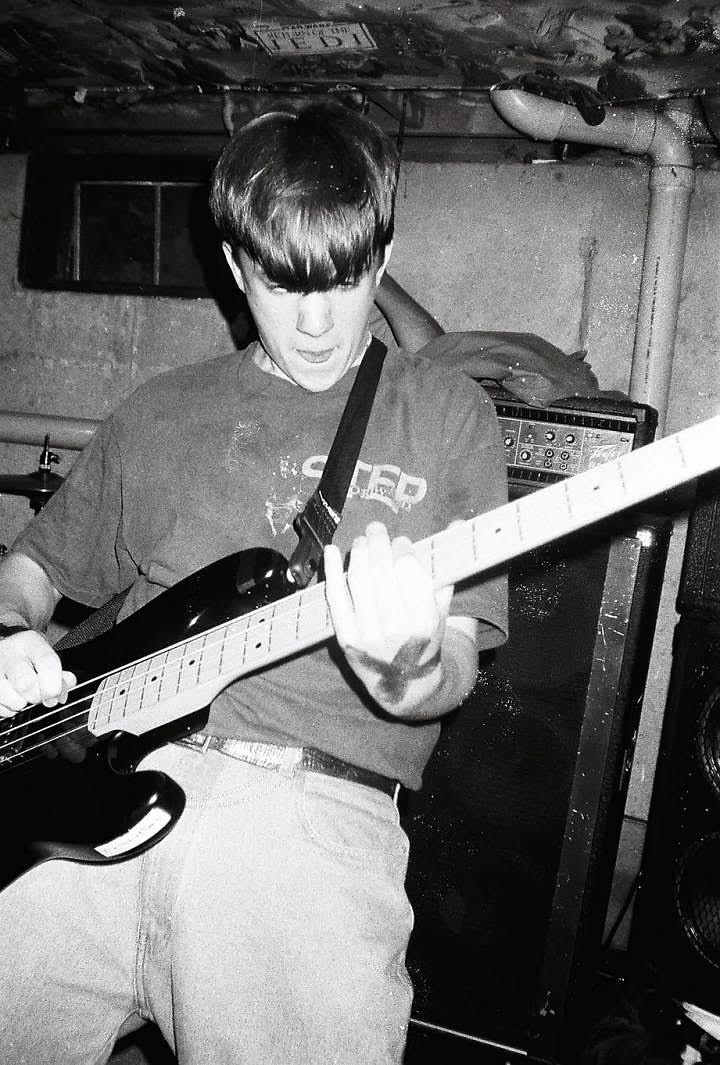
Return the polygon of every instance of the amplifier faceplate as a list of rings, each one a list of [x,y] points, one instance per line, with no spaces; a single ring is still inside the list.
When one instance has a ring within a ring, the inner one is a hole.
[[[495,390],[489,390],[495,405],[505,451],[508,477],[511,482],[528,485],[551,484],[617,458],[653,439],[656,417],[654,409],[644,405],[618,400],[568,400],[568,406],[556,405],[539,408],[529,406]]]

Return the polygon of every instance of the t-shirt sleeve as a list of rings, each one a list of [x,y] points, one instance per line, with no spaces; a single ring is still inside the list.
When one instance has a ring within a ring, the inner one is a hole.
[[[62,486],[14,541],[13,549],[28,555],[44,569],[52,583],[60,593],[88,606],[99,607],[115,594],[127,588],[137,576],[137,570],[124,543],[122,535],[122,464],[111,417],[100,426],[92,439],[77,458]]]

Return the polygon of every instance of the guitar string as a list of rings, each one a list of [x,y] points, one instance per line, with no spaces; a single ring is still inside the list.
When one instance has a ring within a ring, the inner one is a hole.
[[[97,711],[113,705],[116,700],[120,684],[127,683],[129,687],[135,684],[140,690],[140,703],[145,691],[145,682],[153,667],[162,674],[169,664],[155,665],[157,659],[168,654],[176,648],[185,647],[194,640],[205,640],[204,645],[196,651],[201,657],[236,634],[232,632],[233,627],[238,629],[237,635],[243,634],[246,639],[267,622],[267,615],[253,621],[260,611],[232,619],[193,637],[179,641],[170,647],[157,651],[77,685],[72,691],[76,692],[81,688],[94,684],[98,685],[93,693],[82,696],[77,700],[49,709],[47,713],[36,718],[34,722],[20,721],[15,725],[0,729],[0,757],[5,750],[12,749],[12,743],[21,740],[24,744],[61,724],[68,724],[73,716],[84,720],[68,732],[37,742],[36,748],[29,747],[4,758],[2,769],[14,758],[23,758],[45,744],[79,731],[86,726],[87,719],[82,711],[68,716],[68,711],[88,701]],[[486,512],[459,524],[453,525],[415,544],[414,550],[419,560],[429,568],[433,576],[449,556],[455,563],[458,547],[469,538],[473,549],[473,557],[477,562],[478,552],[478,533],[480,524],[494,524],[492,531],[495,537],[513,532],[522,541],[517,523],[512,528],[504,524],[495,512]],[[299,610],[304,607],[303,599],[324,597],[324,582],[320,583],[275,601],[267,608],[272,615],[270,629],[275,621],[282,621],[284,616],[297,615]],[[26,728],[52,716],[56,719],[53,723],[28,734],[26,731],[14,741],[3,739],[13,732],[23,732]],[[511,502],[496,508],[517,520],[518,516],[516,503]],[[144,673],[135,673],[125,681],[120,681],[120,675],[127,670],[135,671],[143,662],[149,665]],[[182,657],[171,662],[172,667],[177,666],[178,676],[187,665],[185,652]],[[98,698],[97,687],[111,677],[115,678],[114,683],[106,686]],[[526,507],[530,501],[537,503],[542,493],[535,493],[523,502]],[[208,637],[222,632],[220,640],[207,644]],[[28,707],[18,713],[24,715],[33,708]],[[504,561],[512,557],[512,552],[507,552]],[[286,609],[289,603],[294,603],[291,611]],[[129,694],[122,690],[121,695]],[[310,642],[315,642],[316,636]]]
[[[709,449],[698,445],[706,442],[713,445],[717,436],[717,428],[720,423],[720,415],[666,438],[654,447],[663,446],[666,453],[666,468],[677,467],[682,471],[682,478],[678,477],[675,468],[671,471],[664,487],[670,488],[675,484],[706,472],[709,468],[706,462],[697,462],[697,454],[706,454]],[[433,567],[440,557],[441,549],[459,534],[464,538],[469,528],[475,558],[477,562],[478,528],[480,522],[495,524],[495,528],[491,530],[495,538],[512,532],[521,532],[521,515],[516,502],[511,501],[496,509],[457,525],[449,527],[441,532],[416,543],[413,548],[419,557],[428,550]],[[589,488],[593,493],[602,488],[603,479],[613,478],[609,486],[617,491],[618,485],[616,478],[619,474],[622,500],[616,503],[608,513],[614,513],[633,503],[638,503],[650,495],[658,493],[663,488],[655,485],[650,492],[643,490],[640,494],[627,492],[627,485],[623,476],[623,463],[632,458],[641,463],[647,456],[644,449],[625,455],[622,462],[618,460],[608,462],[585,472],[586,476],[580,473],[585,488]],[[525,498],[523,505],[550,503],[562,504],[562,508],[572,517],[571,497],[574,493],[571,489],[579,487],[576,476],[567,480],[548,487],[550,495],[545,492],[536,492]],[[160,655],[169,653],[173,648],[167,648],[127,664],[120,670],[112,670],[103,675],[77,685],[73,690],[95,683],[100,684],[114,674],[117,678],[123,670],[130,669],[134,670],[143,661],[151,662]],[[223,628],[228,631],[236,624],[241,625],[248,620],[246,636],[250,629],[252,615],[246,615],[210,629],[205,633],[198,635],[205,638]],[[66,723],[71,719],[67,717],[67,711],[82,702],[90,699],[92,705],[93,695],[85,695],[77,702],[62,705],[43,716],[62,715],[61,720]],[[50,741],[47,740],[33,748],[3,759],[0,769],[6,768],[12,757],[24,757],[35,750],[39,750]],[[4,728],[5,733],[27,729],[27,722],[22,722],[16,726]],[[494,564],[488,564],[485,569],[509,560],[513,557],[512,553],[506,553],[502,559],[496,560]],[[85,724],[76,727],[61,736],[55,735],[56,740],[81,730]],[[507,515],[510,520],[510,525],[504,527],[502,518],[498,512]],[[295,598],[295,594],[278,601],[272,607]],[[686,451],[683,445],[695,444],[695,459],[691,447]],[[305,593],[314,591],[323,586],[316,585],[309,589],[302,590]],[[0,755],[4,748],[11,748],[11,744],[0,743]],[[174,647],[188,644],[191,640],[178,641]],[[19,713],[24,716],[33,708],[29,707]],[[525,545],[525,550],[541,544]],[[114,691],[109,700],[111,704],[115,697]],[[574,525],[566,531],[571,531],[579,526]],[[695,433],[693,438],[689,437],[690,431]],[[551,489],[560,489],[562,495]],[[583,521],[580,526],[592,523]],[[516,529],[510,528],[517,521]],[[266,622],[264,617],[259,624]],[[0,727],[0,736],[4,730]],[[671,446],[673,451],[667,453]],[[42,734],[38,732],[30,736]]]
[[[466,538],[469,529],[475,557],[477,561],[477,534],[480,523],[496,525],[491,531],[495,537],[514,532],[520,532],[521,523],[517,500],[502,505],[494,511],[486,512],[460,524],[451,526],[442,531],[415,544],[414,549],[419,558],[423,553],[429,553],[433,568],[439,560],[442,549],[450,546],[450,540],[455,539]],[[626,492],[626,487],[622,472],[622,466],[620,460],[615,460],[601,465],[585,472],[589,477],[581,474],[554,485],[548,486],[545,492],[536,492],[524,498],[523,505],[529,507],[544,503],[551,504],[551,496],[553,502],[563,502],[569,515],[572,516],[569,495],[576,494],[570,491],[577,486],[577,476],[581,477],[584,485],[588,487],[594,492],[601,488],[603,480],[612,478],[610,487],[617,489],[618,484],[615,478],[619,474],[624,496]],[[690,430],[686,430],[672,437],[667,437],[658,444],[665,444],[665,451],[671,443],[676,451],[666,458],[678,461],[684,477],[697,475],[704,470],[692,469],[692,463],[688,463],[688,457],[681,446],[680,436],[686,436]],[[169,653],[174,647],[188,644],[192,640],[184,640],[171,647],[136,660],[123,666],[121,670],[111,670],[102,676],[77,685],[72,691],[76,691],[82,687],[96,682],[99,684],[113,675],[118,677],[121,672],[128,669],[135,669],[144,661],[151,662],[160,655]],[[253,614],[242,616],[222,625],[210,629],[205,633],[199,634],[197,638],[206,637],[222,628],[228,630],[235,624],[241,625],[245,620],[252,618]],[[282,604],[298,598],[298,605],[303,594],[316,591],[322,590],[322,583],[303,590],[301,593],[295,593],[283,599],[278,600],[273,605],[276,609],[278,604]],[[58,709],[53,708],[53,713],[63,715],[62,720],[69,721],[66,711],[79,703],[65,703]],[[701,423],[707,436],[711,428],[720,422],[720,416],[705,423]],[[3,730],[7,733],[18,731],[27,727],[27,722],[16,725]],[[116,691],[112,690],[104,701],[112,703],[115,699]],[[502,560],[495,561],[494,565],[498,565],[500,561],[508,561],[513,555],[509,551]],[[639,452],[632,452],[623,458],[636,458],[643,453]],[[503,524],[501,513],[508,516],[511,522],[507,525]],[[623,507],[628,501],[624,500],[622,505],[613,508],[612,512]],[[560,489],[564,494],[560,496],[553,489]],[[250,631],[250,627],[253,623],[250,619],[246,635]],[[0,755],[5,747],[0,741]],[[258,625],[264,623],[266,619],[262,618]],[[115,690],[120,682],[116,679]],[[79,725],[75,731],[85,726]],[[31,737],[40,733],[31,733]],[[513,530],[512,523],[517,523]],[[639,498],[631,501],[639,502]],[[98,703],[103,701],[102,695]],[[0,727],[0,737],[3,731]],[[5,758],[5,764],[10,759]],[[658,490],[655,486],[653,493]],[[81,698],[88,699],[89,695]],[[673,475],[673,482],[677,479]],[[133,676],[132,680],[139,679]],[[640,498],[645,498],[644,493]]]
[[[121,667],[76,685],[72,691],[94,684],[98,685],[114,676],[114,683],[105,687],[98,698],[96,691],[53,708],[29,722],[22,720],[12,726],[0,727],[0,757],[7,749],[13,753],[4,757],[0,770],[11,767],[13,760],[24,759],[47,744],[81,731],[89,718],[84,709],[71,716],[67,712],[82,704],[101,711],[116,701],[120,684],[137,685],[142,703],[146,677],[155,671],[162,673],[170,666],[177,668],[178,676],[187,665],[186,655],[158,666],[154,660],[180,647],[185,647],[194,640],[205,640],[204,645],[195,652],[201,656],[238,635],[252,638],[263,625],[268,628],[305,608],[307,599],[323,603],[325,620],[328,616],[324,596],[324,581],[275,601],[264,609],[272,616],[267,627],[268,615],[255,620],[259,612],[240,616],[161,650],[142,657]],[[490,516],[486,513],[459,525],[454,525],[415,544],[414,549],[419,559],[435,575],[438,565],[449,558],[455,561],[457,551],[462,542],[470,538],[477,559],[477,522]],[[83,721],[64,733],[52,735],[51,729],[70,723],[74,717]],[[135,673],[125,681],[120,681],[120,674],[127,670],[136,670],[144,662],[149,666],[144,673]],[[28,734],[26,728],[50,718],[56,719]],[[13,744],[21,741],[24,745],[22,751],[12,751]],[[6,739],[12,732],[23,733],[15,739]],[[215,634],[221,638],[208,644],[207,639]],[[35,739],[35,747],[26,747],[27,741]],[[18,713],[24,715],[33,708],[28,707]],[[497,535],[504,530],[496,526],[494,531]],[[292,609],[286,609],[292,603]]]
[[[180,647],[186,648],[191,641],[205,639],[204,645],[192,653],[202,657],[236,636],[252,639],[264,627],[266,631],[309,606],[323,605],[324,620],[328,616],[324,596],[324,581],[268,604],[265,617],[258,618],[256,613],[240,616],[161,650],[142,657],[121,667],[76,685],[72,690],[75,694],[82,688],[114,678],[114,682],[106,686],[97,698],[97,690],[48,710],[31,721],[21,720],[5,727],[0,726],[0,757],[9,750],[0,765],[0,772],[19,759],[26,760],[28,755],[48,744],[81,731],[89,718],[89,709],[103,710],[116,702],[120,684],[138,687],[141,702],[147,677],[155,672],[161,673],[170,667],[179,674],[187,667],[187,649],[180,658],[158,665],[154,661]],[[461,526],[454,526],[414,545],[418,555],[430,555],[434,569],[442,554],[437,551],[435,542],[439,536],[444,539],[442,555],[453,558],[461,540],[467,538],[471,521]],[[120,681],[120,673],[136,669],[144,663],[148,663],[145,672],[136,672],[125,681]],[[74,718],[80,722],[61,734],[53,734],[52,730],[70,724]],[[13,751],[13,744],[21,742],[25,745],[21,751]],[[34,708],[28,707],[18,712],[24,716]],[[28,740],[35,740],[35,746],[26,747]],[[41,726],[28,734],[27,727]],[[68,714],[76,707],[84,707],[74,714]],[[208,637],[220,636],[208,644]],[[243,651],[243,666],[248,655]],[[12,733],[19,734],[13,739],[9,739]]]
[[[147,677],[154,673],[180,676],[189,664],[195,665],[195,659],[186,660],[189,654],[197,655],[201,659],[230,640],[239,636],[251,639],[262,630],[269,631],[272,626],[298,614],[299,609],[306,606],[305,600],[311,599],[309,606],[323,605],[323,616],[327,618],[323,585],[319,584],[278,600],[267,607],[265,616],[253,621],[253,615],[243,615],[176,644],[126,664],[120,670],[111,670],[103,675],[80,683],[73,688],[73,693],[91,684],[97,684],[114,677],[114,682],[106,686],[96,699],[97,690],[46,711],[30,722],[21,720],[0,729],[0,755],[21,739],[24,743],[46,733],[45,744],[80,731],[86,724],[85,706],[103,710],[117,701],[120,685],[127,685],[128,691],[122,690],[121,697],[131,694],[130,688],[137,688],[142,702]],[[65,733],[52,735],[51,730],[70,723],[73,718],[83,718],[83,722]],[[177,647],[185,647],[182,657],[158,664],[157,659],[170,653]],[[30,747],[10,755],[0,768],[5,768],[12,757],[24,757],[43,745],[41,740],[36,748]],[[144,663],[148,664],[144,672],[135,672],[123,682],[119,675],[128,670],[135,671]],[[205,639],[203,645],[190,652],[186,646],[193,641]],[[47,723],[36,731],[28,733],[27,728],[43,722]],[[84,709],[74,714],[67,713],[79,705]],[[19,711],[19,716],[25,716],[32,706]],[[242,656],[244,665],[249,653],[246,647]],[[292,610],[286,608],[290,600],[295,600]],[[9,740],[12,733],[22,734]],[[208,640],[216,635],[220,638]],[[321,631],[327,631],[324,624]]]
[[[122,697],[135,693],[130,689],[136,689],[142,701],[147,677],[154,673],[180,675],[187,666],[196,664],[194,658],[188,659],[189,654],[197,655],[201,659],[239,635],[250,641],[262,630],[267,630],[291,617],[297,617],[300,610],[323,604],[323,618],[328,619],[322,583],[278,600],[264,608],[265,616],[258,618],[257,613],[238,617],[190,637],[124,665],[120,668],[80,683],[71,690],[76,693],[83,687],[95,684],[99,687],[105,679],[116,678],[97,696],[97,689],[72,701],[51,708],[31,721],[26,721],[26,714],[34,708],[26,707],[11,719],[12,725],[0,726],[0,741],[14,733],[23,733],[19,738],[25,741],[42,734],[43,728],[28,734],[26,728],[46,721],[44,728],[46,732],[81,715],[67,713],[75,707],[91,704],[99,712],[117,701],[118,693]],[[169,654],[176,648],[184,648],[183,656],[161,663],[156,660]],[[191,653],[187,645],[194,640],[205,642]],[[0,754],[12,744],[12,740],[8,743],[0,742]],[[133,671],[133,675],[122,681],[121,674],[126,671]],[[144,663],[148,664],[143,673],[136,671]],[[127,685],[128,691],[117,692],[121,685]],[[248,655],[248,649],[243,650],[243,664]],[[208,642],[208,638],[218,634],[219,639]],[[288,611],[287,606],[292,600],[294,605]],[[327,631],[324,623],[321,631]]]
[[[138,687],[141,700],[145,689],[145,681],[149,675],[172,670],[171,677],[176,671],[179,676],[188,665],[187,654],[196,654],[201,658],[236,636],[253,637],[264,625],[267,630],[267,616],[253,623],[251,615],[243,615],[176,644],[128,663],[118,670],[111,670],[103,675],[80,683],[73,688],[73,693],[92,684],[97,684],[114,677],[114,683],[106,686],[96,700],[97,690],[48,710],[37,716],[33,721],[21,720],[5,727],[0,726],[0,755],[20,740],[24,741],[31,740],[60,726],[69,724],[73,718],[84,720],[64,736],[80,731],[86,725],[85,709],[72,714],[67,714],[77,706],[92,707],[102,711],[117,700],[120,684],[127,684],[128,692],[122,691],[121,698],[129,693],[130,687]],[[186,647],[185,653],[180,657],[152,668],[155,659],[166,655],[177,647]],[[297,613],[297,606],[292,610],[276,611],[275,617],[271,619],[271,625]],[[137,670],[144,662],[149,667],[143,672],[135,672],[133,676],[124,681],[120,681],[120,674],[128,670]],[[189,643],[205,639],[204,645],[191,652],[186,648]],[[53,718],[55,719],[33,732],[27,733],[26,728]],[[35,748],[31,747],[15,755],[16,758],[32,752]],[[33,707],[26,707],[15,716],[26,715]],[[7,737],[13,732],[22,734],[6,743]],[[63,737],[53,735],[43,742],[48,743]],[[275,607],[294,597],[294,595],[277,601]],[[220,636],[208,643],[208,637]],[[243,665],[248,654],[243,651]],[[5,760],[3,768],[8,764]]]
[[[24,746],[22,751],[15,751],[4,759],[0,768],[6,768],[13,759],[23,758],[44,745],[82,730],[88,722],[84,710],[71,715],[67,712],[77,706],[90,704],[91,708],[102,710],[116,702],[120,683],[137,686],[142,701],[146,678],[155,670],[161,673],[170,665],[177,668],[178,674],[187,666],[186,651],[181,658],[157,666],[155,660],[180,647],[186,647],[194,640],[205,640],[205,644],[195,652],[201,656],[238,634],[251,638],[268,620],[267,614],[254,621],[259,616],[257,611],[211,628],[195,636],[135,660],[75,686],[73,693],[92,684],[98,685],[94,692],[50,709],[30,722],[23,720],[14,725],[0,729],[0,756],[15,743],[35,739],[61,725],[68,725],[74,717],[83,720],[69,731],[37,741],[35,747]],[[495,526],[492,530],[495,536],[510,532],[507,526],[497,524],[497,514],[486,512],[459,524],[450,526],[444,530],[416,543],[414,549],[419,561],[429,569],[434,577],[445,561],[456,562],[458,549],[470,538],[474,557],[477,562],[478,526],[482,523],[494,522]],[[298,612],[305,607],[304,599],[317,599],[324,603],[324,581],[269,604],[266,608],[272,616],[270,626]],[[125,681],[120,681],[120,675],[127,670],[135,671],[144,662],[149,666],[144,673],[135,673]],[[56,718],[53,722],[27,734],[26,728],[44,719]],[[114,683],[106,686],[98,698],[97,687],[113,676]],[[221,633],[220,640],[207,644],[208,637]],[[11,732],[23,733],[14,740],[6,741]],[[507,513],[515,510],[513,504],[505,504],[500,509],[508,508]],[[28,707],[18,713],[23,716],[34,707]],[[327,608],[325,604],[324,614],[327,619]],[[292,603],[292,610],[286,609]]]

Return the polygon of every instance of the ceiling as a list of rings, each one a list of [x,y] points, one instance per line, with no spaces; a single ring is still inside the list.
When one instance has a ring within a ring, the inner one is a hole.
[[[50,123],[67,127],[131,125],[172,113],[191,119],[205,110],[220,115],[218,101],[245,94],[347,89],[404,97],[472,101],[500,81],[529,78],[539,92],[559,95],[583,93],[613,101],[692,96],[712,98],[720,92],[720,6],[683,0],[671,2],[607,3],[602,0],[583,4],[530,0],[483,2],[477,0],[372,0],[368,3],[339,0],[188,0],[184,3],[117,0],[3,0],[0,15],[0,126],[8,131]]]

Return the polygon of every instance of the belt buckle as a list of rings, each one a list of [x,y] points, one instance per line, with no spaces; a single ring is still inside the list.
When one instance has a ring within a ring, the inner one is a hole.
[[[209,734],[198,732],[191,732],[186,735],[182,735],[171,741],[176,744],[184,746],[192,750],[202,752],[204,755],[210,748],[213,737]]]

